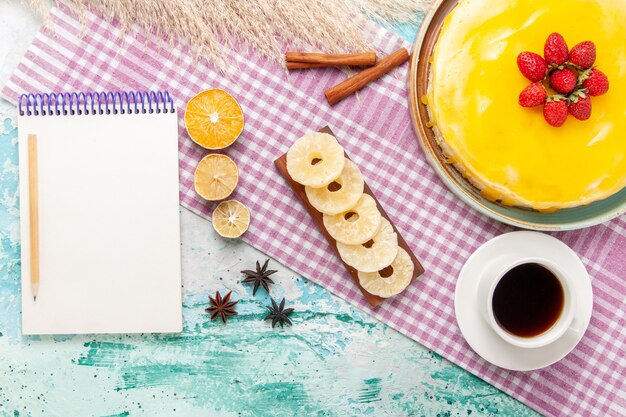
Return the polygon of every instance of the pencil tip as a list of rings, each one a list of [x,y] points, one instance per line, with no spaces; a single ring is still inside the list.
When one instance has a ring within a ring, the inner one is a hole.
[[[36,296],[34,296],[34,302],[36,302]]]

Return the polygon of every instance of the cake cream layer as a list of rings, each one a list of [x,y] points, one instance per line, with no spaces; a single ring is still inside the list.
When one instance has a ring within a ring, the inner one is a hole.
[[[545,211],[582,205],[608,197],[626,186],[626,0],[462,0],[446,19],[432,57],[432,71],[427,101],[433,124],[449,160],[480,188],[484,196],[492,200],[501,200],[504,204],[525,206]],[[597,53],[596,66],[608,76],[611,86],[607,94],[592,98],[592,114],[588,121],[579,121],[571,116],[561,128],[549,126],[542,116],[542,107],[522,108],[518,103],[519,93],[530,83],[517,68],[516,58],[521,51],[530,51],[543,55],[544,42],[551,32],[562,33],[570,48],[585,39],[596,43]]]

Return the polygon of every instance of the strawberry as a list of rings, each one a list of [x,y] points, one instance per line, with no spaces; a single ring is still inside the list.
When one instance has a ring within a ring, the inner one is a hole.
[[[556,91],[560,93],[566,94],[572,91],[575,87],[578,81],[576,72],[570,68],[566,68],[562,69],[558,69],[552,72],[549,78],[550,82],[550,86]]]
[[[547,96],[546,91],[541,82],[534,82],[526,87],[519,95],[519,104],[523,107],[534,107],[543,104]]]
[[[557,66],[564,64],[569,58],[569,53],[568,47],[563,37],[559,34],[555,32],[549,35],[544,46],[544,57],[547,63]]]
[[[540,81],[544,79],[548,68],[544,59],[536,53],[530,52],[521,52],[517,58],[517,64],[520,71],[525,77],[534,82]]]
[[[583,69],[586,69],[592,67],[595,61],[596,57],[596,48],[594,43],[590,41],[585,41],[580,43],[579,43],[572,48],[569,54],[569,61],[573,64],[578,66]]]
[[[609,81],[607,77],[604,73],[599,70],[594,68],[590,72],[587,79],[582,83],[582,87],[587,89],[589,95],[593,96],[597,96],[605,94],[609,88]]]
[[[567,118],[568,114],[568,107],[565,100],[558,99],[550,100],[544,104],[543,111],[544,118],[551,126],[558,127],[562,126],[565,122]]]
[[[586,95],[583,92],[582,95],[574,97],[568,104],[569,113],[573,115],[576,119],[581,120],[587,120],[591,116],[591,112],[592,108],[590,96]]]

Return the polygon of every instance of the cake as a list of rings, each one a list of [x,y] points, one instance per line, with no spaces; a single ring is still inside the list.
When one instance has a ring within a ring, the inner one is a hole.
[[[428,94],[425,98],[434,132],[448,162],[454,165],[487,199],[505,204],[526,207],[546,212],[585,205],[611,196],[626,186],[626,0],[461,0],[445,20],[432,55]],[[542,55],[547,36],[555,32],[562,34],[569,47],[590,39],[597,47],[596,67],[601,68],[610,81],[610,89],[607,94],[593,98],[592,113],[588,120],[581,121],[571,117],[560,127],[553,127],[544,120],[541,107],[525,108],[518,104],[519,93],[531,83],[518,70],[516,58],[523,51],[534,51]]]

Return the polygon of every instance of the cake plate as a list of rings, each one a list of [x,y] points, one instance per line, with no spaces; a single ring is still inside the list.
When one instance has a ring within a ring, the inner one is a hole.
[[[408,78],[409,94],[409,106],[415,132],[426,158],[445,185],[464,202],[477,211],[501,222],[525,229],[547,231],[569,230],[587,227],[608,221],[626,212],[626,188],[606,199],[583,206],[561,210],[551,213],[544,213],[530,209],[508,206],[488,200],[453,167],[445,162],[446,159],[437,143],[435,135],[428,125],[429,119],[426,105],[421,100],[427,93],[430,69],[429,59],[432,54],[445,18],[457,4],[459,0],[438,0],[432,7],[430,11],[425,17],[415,42]]]

